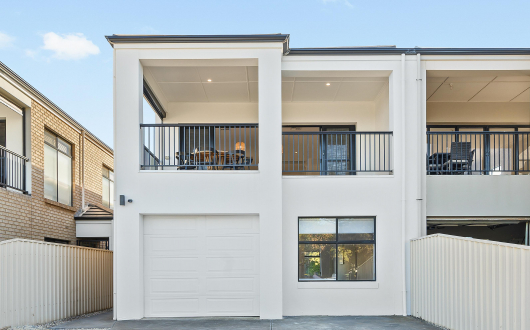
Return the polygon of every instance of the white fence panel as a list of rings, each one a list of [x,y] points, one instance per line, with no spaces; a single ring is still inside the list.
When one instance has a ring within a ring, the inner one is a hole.
[[[526,246],[438,234],[416,239],[411,241],[411,307],[412,315],[446,328],[458,330],[474,329],[479,330],[501,329],[508,330],[530,329],[530,247]]]
[[[25,325],[42,323],[95,311],[111,308],[113,300],[112,277],[112,251],[20,239],[7,240],[0,243],[0,327]]]

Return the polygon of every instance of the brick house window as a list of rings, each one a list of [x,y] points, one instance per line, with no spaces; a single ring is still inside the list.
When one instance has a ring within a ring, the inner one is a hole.
[[[44,197],[51,200],[67,205],[72,206],[72,151],[71,144],[62,139],[49,131],[45,131],[44,142]]]
[[[44,240],[46,242],[62,244],[68,244],[71,242],[67,240],[53,238],[45,237]]]
[[[4,120],[0,119],[0,145],[4,147],[6,146],[6,120]]]
[[[102,173],[102,204],[106,207],[113,209],[114,203],[113,197],[114,195],[114,175],[113,171],[103,166]]]

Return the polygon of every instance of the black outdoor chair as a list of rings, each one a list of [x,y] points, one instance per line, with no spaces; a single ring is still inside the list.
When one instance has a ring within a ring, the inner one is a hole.
[[[428,172],[429,175],[438,175],[442,174],[442,172],[444,164],[448,162],[450,158],[450,154],[448,153],[435,153],[430,156],[429,157],[427,162]]]
[[[176,151],[175,156],[178,162],[178,164],[177,168],[180,170],[191,170],[196,169],[196,166],[194,166],[193,162],[194,161],[189,158],[185,157],[185,155],[180,155],[180,153]]]
[[[466,173],[471,174],[472,164],[474,156],[475,150],[471,150],[471,142],[451,142],[451,148],[450,157],[448,161],[444,164],[443,171],[447,173],[448,172],[452,174],[462,174]]]

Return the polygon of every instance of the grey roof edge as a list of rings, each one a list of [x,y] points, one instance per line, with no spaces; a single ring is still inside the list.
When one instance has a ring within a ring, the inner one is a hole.
[[[284,53],[288,53],[289,49],[289,34],[260,34],[238,35],[115,35],[117,34],[104,36],[111,45],[122,43],[228,43],[277,42],[283,43],[283,49]]]
[[[530,55],[530,48],[423,48],[419,47],[411,48],[381,47],[345,47],[343,48],[291,48],[287,54],[291,56],[303,56],[326,55],[382,55],[401,54],[414,55],[418,54],[425,55]]]
[[[80,208],[74,215],[74,220],[113,220],[113,212],[107,210],[97,205],[93,204],[87,204],[87,208]],[[93,211],[93,210],[98,211],[102,213],[105,213],[105,215],[90,215],[86,214],[89,213]]]
[[[209,42],[214,43],[233,42],[237,43],[250,42],[283,42],[283,47],[284,55],[297,56],[332,55],[374,55],[397,54],[404,54],[413,55],[417,54],[428,55],[530,55],[530,48],[427,48],[429,47],[399,48],[390,46],[360,47],[341,47],[319,48],[289,48],[290,34],[250,34],[246,35],[113,35],[105,36],[108,42],[112,45],[122,43],[205,43]]]
[[[91,132],[58,106],[50,100],[30,84],[22,78],[2,62],[0,60],[0,70],[17,83],[21,85],[25,89],[36,99],[54,110],[66,120],[72,124],[72,125],[81,130],[84,130],[88,136],[96,141],[102,145],[106,150],[112,154],[114,154],[113,149]]]

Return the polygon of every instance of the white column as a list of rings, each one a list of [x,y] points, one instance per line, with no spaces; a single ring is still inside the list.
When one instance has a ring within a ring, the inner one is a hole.
[[[282,181],[281,148],[282,127],[281,76],[281,64],[282,54],[280,49],[273,49],[260,52],[258,67],[259,81],[259,147],[260,157],[259,161],[260,181],[260,254],[260,318],[265,319],[277,319],[282,318]]]
[[[135,196],[128,196],[128,192],[135,191],[136,180],[130,180],[138,175],[140,154],[139,131],[139,125],[141,120],[142,94],[143,85],[142,80],[143,73],[136,50],[115,49],[114,105],[114,140],[115,197],[116,203],[114,211],[114,286],[115,297],[114,302],[115,316],[118,320],[131,319],[139,319],[143,317],[143,279],[142,264],[143,252],[141,244],[142,227],[141,218],[133,203],[128,203],[124,206],[119,205],[119,195],[125,195],[127,199]]]
[[[405,237],[406,253],[406,261],[405,266],[406,272],[407,294],[407,314],[410,314],[410,240],[421,236],[423,232],[422,227],[424,223],[422,220],[424,205],[422,189],[423,185],[423,181],[426,174],[424,162],[425,155],[424,151],[426,142],[425,137],[419,142],[420,136],[424,137],[426,128],[425,123],[425,114],[423,114],[424,108],[421,104],[418,85],[418,68],[416,55],[406,55],[405,78],[405,116],[406,128],[404,133],[405,153],[405,170],[406,179],[404,183],[405,187],[406,229]],[[423,147],[418,148],[419,144]]]

